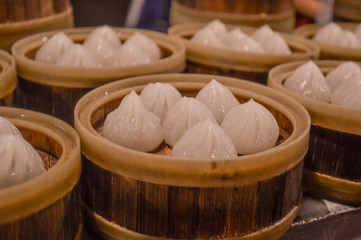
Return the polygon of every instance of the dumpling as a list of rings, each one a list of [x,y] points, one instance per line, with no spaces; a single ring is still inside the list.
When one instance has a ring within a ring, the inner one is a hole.
[[[172,150],[172,156],[180,158],[197,159],[224,159],[233,158],[238,156],[236,149],[230,138],[222,128],[208,119],[198,123],[188,130],[185,133],[175,144]]]
[[[336,105],[349,109],[357,111],[361,111],[361,75],[356,75],[345,81],[343,81],[340,85],[332,94],[332,100],[331,102]]]
[[[345,47],[349,48],[353,48],[357,49],[361,48],[361,45],[360,41],[355,34],[349,30],[343,30],[341,35],[337,38],[337,46]]]
[[[223,36],[228,33],[226,27],[221,21],[217,19],[212,21],[207,24],[193,35],[190,41],[197,43],[214,47],[223,48],[224,46],[222,42],[222,36]]]
[[[118,66],[122,67],[126,67],[139,65],[151,63],[152,59],[143,52],[141,50],[137,45],[130,41],[127,41],[122,45],[117,54],[117,62]]]
[[[251,154],[266,150],[276,145],[279,134],[279,128],[276,120],[269,110],[252,99],[247,102],[236,106],[229,110],[224,119],[221,126],[232,140],[237,150],[238,154]]]
[[[356,63],[351,61],[348,61],[341,64],[331,71],[326,75],[326,80],[332,92],[334,92],[340,84],[347,80],[356,75],[360,75],[361,77],[361,68]]]
[[[147,110],[143,105],[138,95],[133,90],[131,93],[124,97],[119,106],[119,107],[107,115],[104,124],[103,133],[104,137],[117,144],[133,149],[141,151],[148,152],[155,150],[163,140],[163,136],[162,129],[159,117],[155,114]]]
[[[339,39],[341,35],[342,37],[342,28],[337,24],[333,22],[331,22],[321,27],[316,33],[313,38],[313,40],[318,42],[333,45],[337,45]]]
[[[0,135],[9,134],[20,136],[22,137],[22,135],[20,131],[19,131],[17,127],[8,120],[5,118],[0,116]]]
[[[308,61],[307,63],[303,64],[296,69],[290,77],[288,77],[284,83],[284,87],[294,92],[313,99],[319,100],[325,102],[330,102],[331,96],[331,91],[329,87],[323,74],[316,64],[312,61]]]
[[[235,28],[224,36],[223,41],[224,46],[227,48],[241,51],[258,53],[263,53],[265,52],[262,46],[252,38],[250,37],[246,34],[242,32],[239,28]]]
[[[109,41],[104,38],[98,35],[91,35],[84,41],[83,45],[93,53],[100,62],[102,67],[108,67],[117,66],[117,59],[118,61],[117,52],[118,52],[121,45],[115,46]]]
[[[37,176],[45,172],[45,168],[41,158],[34,148],[24,139],[21,136],[9,134],[0,135],[0,160],[1,164],[0,171],[0,189],[3,188],[8,187],[24,182]]]
[[[130,38],[128,38],[125,44],[131,43],[137,48],[146,56],[151,60],[151,62],[158,60],[161,58],[161,51],[159,47],[152,39],[145,35],[139,32],[135,32]]]
[[[62,54],[63,54],[74,44],[73,40],[68,37],[67,35],[62,32],[59,32],[47,40],[42,47],[38,49],[35,55],[35,60],[38,61],[46,63],[55,64],[58,60]]]
[[[184,97],[176,103],[173,107],[169,109],[165,116],[163,123],[163,128],[164,140],[168,145],[172,147],[183,135],[188,129],[192,127],[199,122],[209,119],[216,124],[216,120],[212,114],[209,109],[200,102],[194,98]]]
[[[108,42],[112,44],[114,48],[119,48],[121,44],[120,37],[110,26],[104,25],[105,26],[98,27],[93,30],[88,36],[87,39],[90,39],[94,37],[94,36],[99,37],[106,40]]]
[[[290,55],[292,52],[289,47],[285,41],[281,36],[279,33],[275,32],[270,28],[268,24],[264,25],[258,29],[253,33],[252,38],[260,44],[266,53],[273,54],[286,55]]]
[[[212,113],[216,119],[219,124],[221,123],[224,117],[228,110],[235,106],[239,104],[238,100],[235,97],[230,90],[213,78],[207,85],[200,90],[196,96],[196,99],[205,105]]]
[[[93,53],[88,49],[82,45],[80,44],[73,44],[58,60],[56,64],[61,66],[76,67],[94,68],[101,67],[101,65],[99,61]]]
[[[166,112],[182,98],[182,96],[178,90],[172,85],[168,83],[162,83],[156,82],[158,83],[151,83],[146,86],[142,91],[139,96],[143,103],[146,109],[156,114],[160,118],[161,124],[165,116]]]

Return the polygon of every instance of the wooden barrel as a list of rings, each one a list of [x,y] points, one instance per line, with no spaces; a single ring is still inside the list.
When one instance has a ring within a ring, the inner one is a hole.
[[[0,106],[11,106],[13,102],[14,94],[17,84],[17,77],[16,66],[14,58],[8,53],[3,50],[0,49]]]
[[[279,91],[287,94],[301,103],[307,109],[310,114],[312,123],[311,127],[309,149],[305,159],[305,166],[303,180],[304,187],[309,191],[324,197],[339,201],[357,204],[361,204],[361,165],[360,161],[361,135],[361,112],[346,109],[330,104],[315,100],[299,95],[288,90],[282,85],[283,81],[292,74],[295,69],[305,62],[293,62],[277,66],[270,71],[268,83],[269,86]],[[342,61],[320,60],[315,62],[325,74],[338,66]]]
[[[336,46],[317,42],[313,41],[319,46],[321,51],[320,54],[320,59],[340,60],[361,61],[361,49],[349,48]],[[307,24],[299,27],[295,30],[295,34],[307,38],[312,39],[313,37],[322,26],[314,24]],[[335,22],[343,29],[353,31],[357,28],[358,24],[357,23]]]
[[[187,63],[186,72],[193,73],[199,73],[223,75],[245,79],[259,83],[266,84],[268,71],[273,67],[279,64],[291,61],[313,59],[318,59],[319,55],[319,47],[313,42],[302,37],[299,37],[284,33],[280,33],[292,51],[292,55],[284,55],[264,54],[236,51],[217,48],[198,44],[190,41],[190,38],[199,30],[206,25],[198,22],[193,24],[181,24],[170,27],[168,31],[170,35],[176,36],[182,40],[186,47],[186,53]],[[245,33],[251,35],[257,28],[241,26],[240,29]],[[227,25],[228,30],[232,30],[236,26]]]
[[[5,50],[10,51],[12,45],[16,40],[35,33],[65,28],[73,27],[73,10],[69,0],[30,0],[22,1],[4,0],[0,2],[0,48]]]
[[[349,21],[361,23],[361,2],[358,0],[335,0],[334,5],[334,18],[340,21]]]
[[[267,24],[273,29],[279,31],[290,32],[294,29],[295,23],[295,12],[292,0],[274,0],[270,1],[256,0],[216,0],[212,1],[196,0],[172,0],[171,4],[170,21],[171,25],[187,23],[205,23],[215,19],[218,19],[227,24],[243,25],[257,27]]]
[[[120,34],[120,38],[123,42],[137,31],[144,34],[151,38],[161,48],[161,59],[148,64],[128,67],[87,68],[69,67],[60,66],[38,62],[34,60],[35,53],[44,43],[44,41],[60,31],[54,31],[37,34],[24,38],[16,42],[12,48],[12,53],[17,63],[17,67],[19,78],[18,87],[19,91],[22,95],[19,99],[18,106],[46,113],[51,114],[71,124],[73,123],[73,112],[75,105],[80,97],[90,90],[103,84],[116,80],[128,77],[142,75],[159,73],[182,72],[185,67],[185,47],[181,42],[165,34],[147,30],[119,28],[113,28],[116,32]],[[76,42],[82,43],[94,28],[75,28],[73,29],[61,30]]]
[[[78,135],[74,129],[64,122],[51,116],[27,110],[9,107],[0,107],[0,116],[4,117],[10,121],[19,129],[23,136],[36,150],[42,158],[47,171],[41,175],[23,183],[6,188],[0,189],[0,239],[5,240],[23,239],[30,240],[61,240],[80,239],[82,230],[82,222],[80,208],[79,191],[76,185],[79,179],[81,170],[80,140]]]
[[[190,74],[163,74],[137,77],[111,83],[93,90],[81,98],[75,108],[75,127],[81,138],[83,161],[83,173],[81,181],[85,220],[102,236],[107,239],[266,239],[277,239],[287,231],[297,214],[301,198],[301,179],[304,157],[307,152],[310,122],[308,113],[300,104],[283,94],[261,85],[238,79],[212,75]],[[157,153],[146,153],[126,148],[111,142],[102,136],[102,128],[106,115],[117,107],[124,96],[133,90],[139,93],[149,82],[169,82],[185,96],[193,96],[213,78],[229,88],[240,102],[244,102],[252,98],[270,110],[277,120],[281,130],[277,146],[257,154],[247,155],[226,160],[194,160],[177,158]]]

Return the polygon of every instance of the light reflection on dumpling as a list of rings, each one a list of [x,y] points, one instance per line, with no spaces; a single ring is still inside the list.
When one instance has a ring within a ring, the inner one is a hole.
[[[105,25],[96,28],[89,34],[87,38],[90,39],[94,37],[99,37],[106,40],[107,41],[112,44],[114,48],[119,48],[121,44],[119,37],[120,37],[120,33],[116,33],[110,26]]]

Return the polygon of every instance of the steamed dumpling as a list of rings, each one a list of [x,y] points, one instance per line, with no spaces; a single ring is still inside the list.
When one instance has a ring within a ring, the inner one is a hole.
[[[88,49],[82,45],[80,44],[73,44],[58,60],[56,64],[61,66],[76,67],[94,68],[101,67],[101,65],[99,61],[93,53]]]
[[[337,40],[337,46],[352,48],[358,49],[356,48],[361,48],[361,44],[360,41],[354,33],[349,30],[343,30],[342,33]]]
[[[226,48],[243,51],[248,52],[260,53],[264,53],[265,52],[262,46],[252,38],[250,37],[246,34],[242,32],[239,28],[236,28],[226,34],[224,38],[223,37],[223,42]]]
[[[341,64],[331,71],[326,75],[326,80],[332,92],[334,92],[338,87],[338,86],[352,77],[357,75],[361,76],[361,68],[356,63],[351,61],[348,61]]]
[[[94,37],[99,37],[106,40],[108,42],[115,48],[119,48],[121,44],[119,37],[117,34],[110,26],[104,25],[105,26],[98,27],[93,30],[88,36],[87,39],[91,39]]]
[[[253,33],[252,38],[258,42],[262,47],[266,53],[273,54],[277,54],[290,55],[292,52],[289,47],[285,41],[281,36],[279,33],[275,32],[266,24],[258,29]]]
[[[216,120],[212,114],[209,109],[200,102],[194,98],[184,97],[176,103],[173,107],[169,109],[164,118],[163,125],[164,141],[171,147],[182,137],[185,132],[199,122],[203,121],[207,119],[211,120],[212,122],[216,123]]]
[[[284,87],[294,92],[313,99],[319,100],[325,102],[330,102],[331,96],[331,91],[329,87],[323,74],[316,64],[312,61],[308,61],[308,62],[298,67],[293,73],[290,77],[288,77],[284,83]]]
[[[226,26],[219,20],[217,19],[212,21],[207,24],[193,35],[190,41],[197,43],[214,47],[223,48],[224,46],[222,42],[222,36],[226,34],[227,32]]]
[[[207,85],[198,92],[196,99],[205,105],[212,113],[216,119],[219,124],[221,123],[226,113],[233,107],[239,104],[238,100],[235,97],[229,89],[224,86],[214,79],[212,79]]]
[[[237,152],[235,147],[230,138],[222,128],[217,124],[207,119],[207,120],[198,123],[188,130],[185,133],[181,138],[177,141],[172,150],[172,156],[180,158],[197,159],[225,159],[237,157]]]
[[[21,136],[9,134],[0,135],[0,160],[1,164],[0,171],[0,189],[5,187],[9,187],[15,185],[33,178],[45,172],[45,168],[41,158],[34,148],[24,139]]]
[[[153,55],[143,51],[139,46],[139,42],[138,44],[137,41],[133,41],[129,39],[123,44],[117,54],[118,59],[117,60],[119,66],[124,67],[133,66],[151,63],[153,60]]]
[[[20,136],[22,137],[22,135],[15,125],[10,122],[10,121],[5,118],[0,116],[0,135],[8,134]]]
[[[159,47],[158,46],[152,39],[145,35],[139,32],[135,32],[129,39],[127,39],[126,43],[130,43],[134,44],[137,48],[149,58],[152,62],[160,59],[161,57],[161,52]]]
[[[182,96],[178,90],[172,85],[168,83],[150,83],[143,89],[139,96],[143,103],[146,109],[156,114],[160,118],[161,124],[165,116],[166,112],[182,98]]]
[[[361,111],[361,75],[356,75],[345,81],[343,81],[340,85],[332,94],[332,103],[339,106],[349,109],[357,111]]]
[[[67,35],[62,32],[59,32],[47,40],[42,47],[38,49],[35,55],[35,60],[38,61],[46,63],[54,64],[57,62],[61,55],[62,55],[74,44],[73,40],[68,37]]]
[[[337,45],[339,37],[342,35],[342,28],[337,24],[333,22],[331,22],[321,27],[316,33],[313,38],[313,40],[318,42],[333,45]]]
[[[266,150],[274,146],[275,145],[279,135],[279,128],[276,120],[269,110],[252,99],[247,102],[236,106],[229,110],[224,119],[221,126],[232,140],[239,154],[251,154]]]
[[[117,144],[136,150],[147,152],[155,150],[163,140],[163,136],[162,129],[159,117],[155,114],[147,110],[143,105],[138,95],[133,90],[131,93],[124,97],[117,109],[108,114],[105,120],[103,131],[104,137]]]

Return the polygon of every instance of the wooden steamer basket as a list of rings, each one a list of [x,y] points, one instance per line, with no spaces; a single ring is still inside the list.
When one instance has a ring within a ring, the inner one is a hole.
[[[280,31],[289,32],[293,31],[295,22],[295,10],[292,0],[274,0],[270,1],[256,0],[245,0],[241,1],[237,0],[218,0],[214,1],[194,0],[172,0],[171,4],[170,21],[172,25],[179,24],[200,22],[205,23],[215,19],[218,19],[225,23],[246,26],[260,27],[265,24],[269,24],[274,29]]]
[[[11,106],[13,102],[14,94],[17,84],[17,79],[16,66],[14,58],[8,53],[2,50],[0,50],[0,106]]]
[[[283,94],[261,85],[238,79],[211,75],[189,74],[164,74],[132,78],[107,84],[88,93],[80,99],[75,108],[75,127],[81,137],[83,160],[83,173],[81,182],[84,205],[85,220],[92,226],[94,230],[107,239],[276,239],[286,232],[297,214],[301,198],[301,181],[303,162],[308,146],[310,119],[306,110],[297,102]],[[213,78],[230,89],[240,102],[253,98],[268,108],[276,117],[282,133],[277,146],[259,153],[227,160],[198,160],[180,159],[161,154],[140,152],[117,145],[102,137],[102,128],[106,115],[117,107],[124,96],[134,90],[139,93],[149,82],[170,82],[185,96],[193,96]]]
[[[74,129],[64,122],[51,116],[36,112],[27,110],[9,107],[0,107],[0,116],[7,118],[10,121],[19,129],[23,136],[39,153],[48,171],[39,176],[20,184],[0,190],[0,239],[5,240],[23,239],[30,240],[61,240],[80,239],[82,228],[82,224],[79,203],[79,191],[75,186],[79,180],[81,169],[80,140],[78,135]]]
[[[320,196],[343,202],[357,204],[361,204],[361,165],[360,161],[361,133],[361,112],[349,110],[337,106],[308,98],[290,91],[282,85],[283,81],[292,74],[294,70],[306,62],[294,62],[280,65],[272,69],[269,75],[268,85],[273,88],[290,96],[301,103],[310,113],[312,123],[311,127],[310,136],[309,151],[305,158],[303,182],[304,187],[309,191]],[[320,60],[315,62],[325,74],[338,66],[342,61]]]
[[[201,73],[222,75],[245,79],[259,83],[266,84],[268,71],[273,67],[279,64],[291,61],[313,59],[318,59],[320,50],[318,46],[311,41],[304,38],[291,35],[290,34],[280,33],[293,52],[291,55],[285,55],[263,54],[229,50],[207,46],[196,43],[192,43],[190,39],[196,32],[206,25],[198,22],[192,24],[181,24],[170,27],[168,31],[170,35],[176,36],[182,40],[186,47],[186,53],[187,63],[186,72],[193,73]],[[241,26],[240,29],[245,33],[249,35],[256,31],[256,28]],[[227,25],[229,31],[237,26]]]
[[[315,43],[320,47],[320,59],[340,60],[361,61],[361,49],[349,48],[336,46],[317,42],[312,40]],[[311,39],[317,32],[321,27],[321,26],[314,24],[308,24],[298,27],[295,31],[296,35]],[[354,31],[358,25],[358,23],[336,22],[343,29]]]
[[[0,2],[0,48],[5,50],[10,51],[12,45],[16,40],[35,33],[65,28],[73,27],[73,10],[69,0],[30,0],[22,1],[4,0]]]
[[[357,0],[335,0],[333,8],[334,12],[334,17],[337,19],[346,21],[361,22],[361,2]]]
[[[34,60],[35,53],[44,43],[49,38],[60,31],[63,32],[76,42],[82,43],[94,28],[74,28],[37,34],[22,39],[16,42],[11,49],[16,61],[19,78],[18,88],[23,95],[19,104],[22,107],[31,109],[51,114],[69,123],[73,124],[73,111],[76,103],[86,92],[103,84],[116,80],[134,76],[161,73],[183,72],[185,65],[185,47],[179,40],[165,34],[147,30],[120,28],[112,28],[119,34],[122,41],[128,38],[136,32],[139,32],[148,36],[160,47],[162,56],[160,60],[147,64],[128,67],[81,68],[60,66],[38,62]]]

